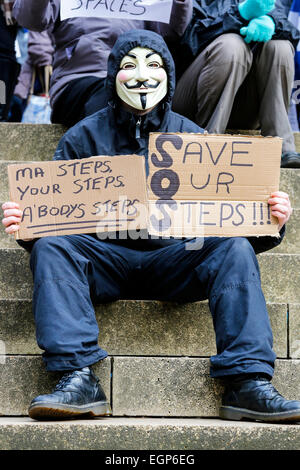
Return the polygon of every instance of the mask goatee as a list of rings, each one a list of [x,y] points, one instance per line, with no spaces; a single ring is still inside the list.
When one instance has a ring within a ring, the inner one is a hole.
[[[146,103],[147,99],[146,93],[141,93],[140,96],[140,98],[143,111],[146,107]]]

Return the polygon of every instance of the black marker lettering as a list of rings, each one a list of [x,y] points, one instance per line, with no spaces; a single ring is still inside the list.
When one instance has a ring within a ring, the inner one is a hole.
[[[225,149],[227,145],[227,143],[226,141],[223,145],[221,150],[216,158],[216,160],[214,160],[213,155],[208,143],[206,143],[207,148],[209,152],[211,160],[215,166],[218,162]]]
[[[80,188],[78,191],[73,191],[74,194],[77,194],[82,191],[83,187],[81,184],[81,180],[79,179],[80,180],[75,180],[73,183]]]
[[[32,223],[32,207],[29,206],[24,208],[22,217],[21,222],[23,222],[25,218],[25,217],[29,217],[29,223]]]
[[[230,193],[229,184],[231,184],[234,180],[234,176],[230,173],[224,172],[220,172],[218,176],[217,181],[216,193],[218,193],[219,185],[225,185],[228,194]],[[220,181],[221,177],[221,176],[226,175],[230,178],[226,181]]]
[[[244,215],[239,211],[239,207],[244,207],[242,208],[246,209],[246,206],[243,204],[241,203],[237,205],[235,209],[239,216],[240,216],[241,220],[240,222],[236,222],[232,221],[233,225],[238,226],[243,224],[244,222]]]
[[[17,187],[17,190],[19,190],[21,194],[20,200],[23,200],[24,195],[25,195],[29,188],[29,185],[26,185],[28,186],[24,189],[26,190],[23,190],[19,187]]]
[[[251,145],[252,143],[253,142],[245,141],[241,142],[237,141],[233,141],[235,142],[232,142],[232,148],[231,163],[230,161],[231,166],[246,166],[250,167],[254,165],[253,164],[247,163],[234,163],[233,161],[234,155],[240,154],[241,155],[248,155],[249,153],[249,151],[239,151],[234,149],[235,144],[236,145],[245,144]]]
[[[190,177],[191,184],[194,189],[201,190],[205,188],[206,188],[210,181],[210,173],[208,176],[206,183],[202,186],[198,187],[200,186],[195,186],[193,182],[193,174],[191,174],[191,179]]]
[[[48,212],[48,209],[46,205],[43,205],[38,207],[38,217],[40,218],[46,216]]]
[[[80,9],[83,5],[83,1],[81,0],[76,0],[80,3],[79,4],[78,6],[71,9],[72,10],[76,10]]]
[[[232,205],[229,203],[221,203],[220,210],[220,227],[223,227],[223,221],[229,220],[232,216],[234,211]],[[226,207],[230,208],[230,213],[229,215],[225,217],[223,211]]]
[[[153,174],[150,185],[152,190],[154,194],[160,198],[160,199],[169,200],[175,195],[179,188],[180,184],[179,175],[172,170],[168,169],[162,169]],[[166,178],[169,182],[169,186],[163,189],[162,182]]]
[[[67,164],[62,164],[61,166],[60,164],[58,168],[62,170],[63,171],[65,172],[61,174],[57,173],[57,176],[65,176],[67,174],[67,170],[64,168],[66,165]]]
[[[133,13],[136,15],[141,15],[145,13],[146,12],[146,8],[144,6],[138,5],[136,5],[142,1],[143,0],[137,0],[132,4],[136,7],[140,8],[141,10],[141,12],[139,13]],[[133,14],[132,12],[131,14]]]
[[[173,160],[171,156],[163,149],[163,145],[166,141],[172,143],[174,147],[178,150],[180,150],[182,146],[183,142],[182,138],[178,135],[168,135],[160,134],[156,140],[156,148],[162,157],[162,161],[158,159],[156,154],[154,152],[151,156],[151,160],[154,166],[159,167],[168,168],[173,164]]]
[[[202,163],[202,146],[200,143],[196,142],[192,142],[188,144],[186,146],[182,162],[185,163],[186,159],[187,156],[191,155],[195,155],[199,156],[199,163]],[[199,147],[199,151],[195,151],[191,152],[188,151],[190,145],[198,145]]]
[[[206,215],[210,214],[210,212],[204,211],[203,208],[206,205],[210,205],[214,206],[215,204],[215,202],[200,202],[200,211],[199,224],[202,225],[211,226],[215,226],[216,224],[217,223],[212,223],[204,222],[203,220],[203,216]]]

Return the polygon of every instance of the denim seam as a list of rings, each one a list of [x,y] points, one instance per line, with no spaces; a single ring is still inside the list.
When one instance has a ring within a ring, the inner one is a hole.
[[[77,287],[88,287],[89,289],[89,285],[86,281],[86,283],[83,282],[73,281],[72,282],[64,279],[56,278],[46,278],[40,281],[35,284],[35,288],[39,288],[44,282],[61,282],[66,283],[72,286],[77,285],[79,286]]]
[[[249,283],[261,284],[259,280],[248,280],[246,281],[235,283],[229,284],[222,288],[220,292],[218,293],[213,293],[211,294],[211,298],[216,297],[222,293],[226,292],[238,287],[244,286]]]

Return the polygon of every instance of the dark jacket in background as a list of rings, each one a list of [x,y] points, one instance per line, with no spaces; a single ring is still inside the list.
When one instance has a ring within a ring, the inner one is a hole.
[[[180,69],[176,70],[179,77],[199,54],[203,50],[215,39],[222,34],[231,33],[235,33],[240,34],[240,29],[249,23],[241,17],[238,8],[239,0],[193,0],[193,12],[192,19],[182,38],[180,47],[172,49],[172,53],[175,59],[180,65]],[[272,39],[285,39],[290,41],[293,45],[295,49],[300,38],[300,31],[287,19],[292,0],[276,0],[276,6],[269,14],[273,19],[275,23],[275,33]]]

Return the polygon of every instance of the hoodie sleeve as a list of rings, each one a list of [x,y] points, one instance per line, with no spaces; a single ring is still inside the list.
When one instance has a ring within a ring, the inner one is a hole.
[[[248,239],[252,246],[256,254],[258,254],[269,250],[276,247],[277,246],[281,243],[284,237],[286,229],[285,224],[280,231],[280,233],[279,231],[280,237],[267,236],[255,237],[248,237]]]
[[[52,27],[59,16],[60,4],[59,0],[16,0],[13,7],[13,15],[14,17],[20,25],[30,30],[39,32],[43,31]]]

